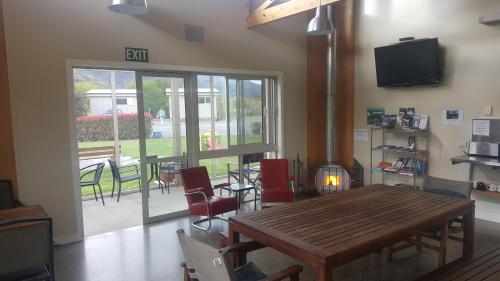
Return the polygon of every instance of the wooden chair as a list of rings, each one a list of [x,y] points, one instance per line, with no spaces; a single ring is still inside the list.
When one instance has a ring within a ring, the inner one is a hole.
[[[133,165],[118,167],[115,161],[108,159],[111,168],[113,180],[113,185],[112,190],[111,197],[113,197],[115,188],[115,184],[118,183],[118,193],[117,202],[119,202],[120,198],[122,183],[138,180],[139,188],[141,191],[141,185],[140,181],[141,177],[138,166],[137,165]]]
[[[103,206],[105,205],[105,203],[103,197],[102,190],[100,185],[100,181],[105,164],[103,163],[99,163],[97,164],[91,165],[80,169],[81,176],[80,179],[80,184],[81,188],[85,187],[92,186],[94,192],[95,200],[98,201],[95,186],[98,186]],[[84,178],[89,175],[93,175],[93,177],[89,180],[83,181]]]
[[[418,235],[414,238],[407,239],[405,243],[396,247],[393,245],[388,248],[387,261],[392,261],[393,255],[396,252],[414,246],[416,246],[417,251],[420,252],[422,248],[430,249],[439,253],[439,257],[438,261],[441,268],[446,262],[446,245],[448,239],[460,242],[464,242],[462,238],[453,234],[455,234],[463,232],[463,221],[461,218],[457,218],[438,228],[430,229]],[[427,176],[424,180],[423,187],[423,191],[436,194],[463,199],[470,199],[472,190],[472,183],[445,179]],[[439,241],[439,245],[437,246],[422,240],[422,238],[427,238],[432,240]],[[455,226],[456,222],[460,225]]]
[[[183,230],[178,230],[177,233],[181,246],[185,260],[189,262],[184,263],[185,273],[184,281],[190,281],[194,280],[203,281],[253,281],[262,280],[275,281],[287,279],[294,281],[298,281],[300,273],[304,270],[299,264],[291,266],[273,275],[267,276],[256,266],[252,263],[247,263],[235,269],[230,261],[229,256],[230,253],[238,252],[244,244],[237,244],[221,249],[217,249],[190,237],[185,234]]]

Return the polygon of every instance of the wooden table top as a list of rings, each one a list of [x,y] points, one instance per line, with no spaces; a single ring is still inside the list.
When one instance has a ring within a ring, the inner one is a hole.
[[[346,192],[342,192],[255,212],[236,216],[230,218],[231,222],[235,224],[235,229],[245,228],[261,238],[267,236],[280,241],[279,245],[284,245],[308,253],[317,259],[339,265],[353,259],[354,256],[361,256],[398,242],[431,227],[439,225],[463,214],[474,207],[474,201],[447,197],[439,195],[383,185],[373,185]]]

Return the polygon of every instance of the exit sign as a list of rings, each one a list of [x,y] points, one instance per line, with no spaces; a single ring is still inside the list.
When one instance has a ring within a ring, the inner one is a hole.
[[[125,47],[125,57],[126,61],[141,62],[148,63],[149,59],[148,49],[139,48],[135,48]]]

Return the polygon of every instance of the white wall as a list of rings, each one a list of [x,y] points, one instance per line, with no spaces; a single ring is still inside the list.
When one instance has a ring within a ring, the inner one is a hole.
[[[500,81],[499,77],[500,61],[500,25],[488,26],[477,23],[480,16],[500,13],[500,2],[495,0],[361,0],[359,6],[359,15],[356,66],[356,101],[355,122],[356,128],[366,128],[366,109],[372,107],[385,107],[386,111],[396,113],[399,107],[415,107],[418,114],[430,114],[431,138],[429,171],[430,175],[459,180],[468,180],[468,165],[451,166],[449,158],[462,153],[462,148],[457,147],[457,142],[471,139],[471,117],[482,115],[483,106],[492,104],[495,115],[500,116]],[[430,86],[392,89],[376,87],[376,78],[374,58],[374,47],[386,45],[396,42],[399,37],[413,36],[417,38],[438,37],[445,52],[444,59],[445,63],[443,83],[438,86]],[[476,211],[477,217],[500,221],[500,202],[489,203],[479,197]],[[463,126],[441,125],[441,112],[445,109],[463,109],[465,117]],[[369,143],[358,141],[355,145],[355,156],[365,167],[365,178],[369,180]],[[476,174],[478,179],[500,183],[500,172],[482,167]]]
[[[273,70],[284,71],[285,141],[286,156],[293,158],[297,152],[305,159],[306,141],[305,137],[306,125],[305,113],[306,93],[306,58],[305,15],[298,16],[248,31],[245,25],[247,0],[185,0],[181,1],[149,0],[151,11],[147,16],[134,17],[108,12],[106,0],[4,0],[4,9],[15,144],[20,199],[29,204],[40,203],[55,220],[55,235],[63,241],[74,239],[78,229],[74,196],[76,187],[72,186],[70,140],[68,110],[68,96],[65,63],[67,58],[115,61],[124,61],[124,46],[149,48],[151,63],[195,66]],[[183,27],[185,23],[205,26],[207,43],[199,44],[185,42],[183,38]]]

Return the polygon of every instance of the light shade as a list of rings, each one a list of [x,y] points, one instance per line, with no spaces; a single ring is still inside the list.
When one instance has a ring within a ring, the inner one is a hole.
[[[326,35],[331,34],[334,30],[333,24],[332,23],[322,12],[321,6],[318,6],[317,8],[315,17],[309,22],[307,30],[307,34],[310,35]]]
[[[114,12],[131,15],[142,15],[147,14],[149,10],[147,6],[147,1],[145,0],[112,0],[111,3],[108,8],[112,11]]]

